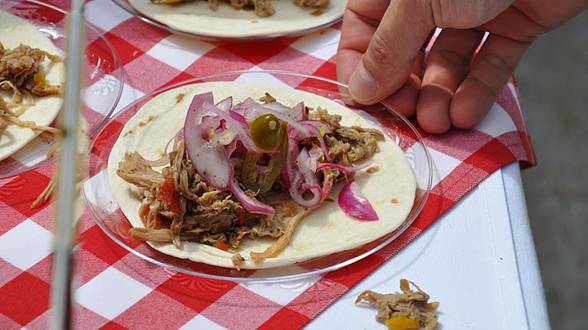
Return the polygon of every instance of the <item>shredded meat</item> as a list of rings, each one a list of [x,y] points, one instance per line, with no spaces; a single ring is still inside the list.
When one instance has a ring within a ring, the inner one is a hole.
[[[206,0],[210,9],[214,10],[218,9],[219,2],[223,2],[228,3],[232,8],[239,9],[254,10],[255,14],[260,17],[267,17],[275,14],[275,10],[271,2],[273,0]],[[293,3],[299,7],[315,9],[326,9],[330,3],[330,0],[293,0]],[[157,4],[163,4],[176,5],[182,3],[194,2],[196,0],[151,0],[152,3]]]
[[[331,154],[335,158],[335,162],[340,164],[347,165],[365,160],[369,158],[379,151],[377,142],[385,140],[382,132],[376,129],[359,127],[357,126],[348,127],[340,125],[341,116],[337,115],[332,115],[320,107],[309,112],[309,118],[327,123],[333,129],[332,133],[326,134],[324,138]]]
[[[241,255],[241,254],[237,252],[238,253],[233,254],[232,258],[232,262],[234,266],[235,266],[237,270],[240,270],[240,266],[243,265],[243,264],[245,260]]]
[[[326,8],[330,4],[330,0],[293,0],[294,4],[301,7],[311,8],[318,9],[322,9]]]
[[[164,179],[162,175],[151,168],[143,157],[138,152],[133,152],[131,153],[126,153],[123,160],[119,164],[117,171],[117,173],[121,178],[130,183],[143,188],[151,188],[160,184],[163,183]]]
[[[276,100],[271,94],[267,93],[265,93],[264,96],[260,97],[259,100],[259,101],[265,104],[266,103],[271,103],[276,102]]]
[[[315,109],[311,109],[313,110],[309,112],[309,119],[314,120],[321,121],[326,123],[333,129],[337,129],[341,127],[340,122],[342,118],[340,115],[332,115],[327,112],[328,111],[319,107],[318,107]]]
[[[53,63],[62,61],[58,56],[50,54],[39,49],[22,44],[15,48],[10,50],[5,49],[1,43],[0,44],[0,74],[0,89],[9,90],[13,92],[12,103],[21,103],[23,91],[36,96],[61,95],[61,86],[49,85],[45,79],[45,75],[42,71],[42,64],[46,58]]]
[[[21,121],[18,117],[26,111],[26,107],[23,104],[23,95],[29,94],[34,96],[61,95],[61,86],[49,85],[46,80],[44,72],[42,72],[42,64],[46,58],[53,63],[62,61],[59,57],[36,48],[32,48],[26,45],[20,45],[13,49],[6,49],[0,42],[0,91],[4,90],[12,93],[12,97],[7,101],[0,96],[0,134],[4,131],[9,124],[11,124],[38,131],[45,131],[54,134],[60,134],[59,130],[54,128],[38,126],[34,121]]]
[[[376,320],[383,323],[390,319],[397,317],[401,318],[403,317],[418,321],[421,327],[423,327],[427,330],[432,330],[436,328],[438,321],[437,310],[439,306],[439,302],[434,302],[428,303],[429,295],[423,291],[414,283],[405,279],[400,279],[400,286],[402,293],[382,294],[371,291],[364,291],[356,299],[356,304],[364,301],[377,308],[378,312],[376,316]],[[411,289],[411,284],[416,290]]]
[[[271,0],[254,0],[254,4],[255,10],[256,15],[260,17],[266,17],[274,15],[275,11],[270,1]]]
[[[288,222],[286,229],[283,235],[280,236],[276,242],[265,250],[261,252],[251,252],[250,255],[251,257],[256,263],[263,262],[265,259],[274,257],[280,253],[288,244],[296,228],[300,223],[312,210],[305,210],[300,212]]]
[[[146,210],[142,217],[145,228],[135,228],[130,232],[135,238],[157,242],[172,242],[179,247],[181,241],[191,241],[215,245],[219,242],[226,242],[230,248],[236,250],[244,238],[270,237],[275,238],[283,236],[286,230],[285,217],[291,217],[299,210],[293,202],[280,200],[264,201],[276,208],[272,217],[247,213],[230,192],[216,190],[206,184],[195,171],[185,151],[182,141],[170,155],[171,164],[160,173],[152,169],[141,155],[135,152],[126,154],[119,164],[117,174],[124,180],[143,189],[142,194],[142,207]],[[168,205],[155,198],[161,194],[161,188],[167,178],[172,179],[181,209],[180,215],[171,211]]]

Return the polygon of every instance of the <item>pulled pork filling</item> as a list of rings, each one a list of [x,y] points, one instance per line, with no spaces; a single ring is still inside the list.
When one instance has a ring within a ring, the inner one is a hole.
[[[260,17],[266,17],[274,15],[275,10],[270,0],[206,0],[210,9],[216,10],[221,2],[226,3],[236,9],[254,10],[256,15]],[[293,0],[294,4],[300,7],[318,10],[326,9],[330,3],[330,0]],[[159,4],[176,4],[193,2],[197,0],[151,0],[152,3]]]
[[[51,85],[47,83],[44,72],[42,70],[42,64],[46,58],[53,63],[62,61],[58,56],[50,54],[42,50],[25,45],[20,45],[13,49],[5,49],[2,43],[0,43],[0,90],[8,91],[12,93],[12,97],[7,101],[0,96],[0,133],[10,123],[35,130],[42,130],[54,133],[54,129],[37,126],[34,122],[18,120],[18,117],[26,111],[26,107],[22,106],[24,96],[28,95],[33,96],[61,95],[61,86]]]
[[[188,155],[182,138],[168,155],[169,165],[163,168],[161,173],[154,170],[147,160],[135,152],[127,152],[118,166],[117,173],[123,180],[137,187],[142,204],[139,213],[145,228],[131,228],[131,236],[142,240],[165,243],[173,242],[179,248],[182,241],[188,241],[207,244],[225,250],[237,251],[242,241],[247,238],[252,239],[267,237],[277,240],[275,245],[260,253],[252,253],[251,257],[256,262],[275,256],[287,245],[297,225],[311,210],[305,210],[291,199],[282,180],[276,180],[267,192],[261,193],[244,188],[245,193],[274,208],[275,212],[270,215],[248,213],[236,197],[229,191],[216,190],[205,182],[195,169]],[[347,165],[366,160],[379,150],[376,142],[385,138],[379,130],[340,126],[341,116],[331,115],[320,109],[310,110],[309,118],[322,122],[328,126],[331,130],[323,136],[334,158],[333,163]],[[247,151],[242,145],[238,145],[230,160],[234,167],[235,179],[243,187],[242,169]],[[321,174],[320,181],[345,179],[345,174],[335,168],[331,168]],[[300,140],[299,147],[318,146],[320,143],[316,137]],[[236,254],[232,261],[237,268],[243,261],[243,257]],[[323,156],[318,162],[326,162]],[[265,97],[275,100],[269,94]]]
[[[362,302],[366,302],[378,309],[376,320],[387,325],[392,329],[414,329],[422,327],[428,330],[432,330],[436,329],[438,322],[437,310],[439,306],[438,302],[429,302],[429,295],[414,283],[405,279],[400,279],[400,286],[402,293],[382,294],[371,291],[364,291],[356,298],[356,304]],[[411,285],[416,289],[412,290]]]

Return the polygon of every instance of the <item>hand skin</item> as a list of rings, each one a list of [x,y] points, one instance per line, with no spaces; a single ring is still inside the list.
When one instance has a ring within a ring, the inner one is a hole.
[[[459,128],[472,128],[484,118],[498,94],[506,83],[529,46],[537,37],[554,28],[583,11],[588,5],[588,0],[350,0],[345,12],[337,59],[337,69],[338,79],[349,84],[350,93],[356,102],[363,104],[373,104],[382,101],[409,117],[416,115],[417,121],[423,129],[431,133],[444,133],[453,126]],[[444,29],[435,41],[424,64],[424,49],[436,27]],[[473,53],[480,45],[484,32],[490,32],[475,58]]]

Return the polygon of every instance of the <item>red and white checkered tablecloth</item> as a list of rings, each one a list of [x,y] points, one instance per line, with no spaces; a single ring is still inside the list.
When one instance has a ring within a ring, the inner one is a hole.
[[[473,131],[454,130],[444,135],[424,135],[424,142],[431,150],[436,172],[431,196],[421,215],[399,239],[370,257],[338,271],[296,282],[277,284],[247,284],[198,278],[168,271],[141,260],[108,239],[85,211],[80,222],[80,241],[76,254],[77,263],[74,322],[76,328],[137,329],[141,328],[230,329],[298,329],[309,322],[347,291],[416,237],[469,191],[495,170],[516,160],[532,165],[535,160],[520,104],[516,83],[512,80],[504,89],[487,118]],[[337,27],[300,38],[287,38],[257,44],[223,43],[209,43],[174,35],[146,24],[128,14],[109,1],[95,0],[88,3],[87,12],[88,20],[104,32],[119,53],[128,78],[118,110],[137,98],[161,87],[190,78],[231,70],[279,69],[335,78],[335,53],[340,33]],[[31,209],[31,203],[48,182],[52,172],[52,166],[46,166],[0,182],[0,329],[14,329],[24,327],[30,329],[47,328],[49,315],[49,293],[53,212],[51,203]],[[67,1],[51,0],[53,4],[63,5]],[[287,81],[292,86],[302,81]]]

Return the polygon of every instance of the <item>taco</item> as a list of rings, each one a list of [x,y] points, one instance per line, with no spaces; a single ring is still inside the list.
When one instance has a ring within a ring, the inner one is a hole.
[[[65,74],[64,64],[58,55],[59,51],[51,41],[33,25],[25,20],[0,10],[0,160],[7,158],[26,145],[44,131],[56,134],[58,130],[48,126],[54,121],[60,110],[63,102],[61,95]]]
[[[130,4],[138,11],[152,19],[180,31],[206,36],[232,38],[278,35],[298,32],[320,27],[333,22],[342,17],[347,0],[220,0],[129,0]]]
[[[409,214],[415,198],[416,183],[410,165],[398,145],[381,131],[374,122],[336,102],[306,92],[257,84],[233,82],[213,82],[185,86],[162,93],[148,102],[126,123],[109,156],[108,172],[111,189],[121,209],[132,225],[131,236],[147,241],[154,249],[169,255],[218,266],[251,269],[288,265],[355,248],[375,240],[397,229]]]

